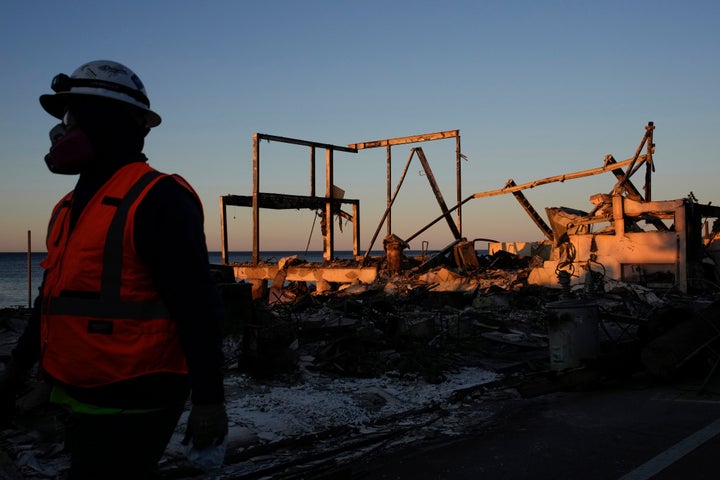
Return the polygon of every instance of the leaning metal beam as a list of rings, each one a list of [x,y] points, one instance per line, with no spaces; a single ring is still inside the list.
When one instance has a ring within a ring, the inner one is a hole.
[[[479,198],[502,195],[546,184],[590,176],[596,175],[610,171],[616,168],[621,168],[635,162],[633,158],[620,162],[593,169],[570,173],[533,181],[524,184],[507,187],[500,189],[491,191],[476,193],[469,196],[448,210],[449,213],[459,208],[464,204],[475,198]],[[443,213],[410,237],[404,240],[409,242],[441,220],[447,215]],[[644,160],[644,154],[639,157]]]
[[[462,236],[456,225],[451,217],[442,194],[422,148],[415,148],[416,152],[425,172],[427,178],[436,197],[436,199],[442,211],[455,240],[459,240]]]
[[[551,229],[543,220],[521,191],[517,191],[512,193],[513,195],[523,208],[524,208],[531,218],[549,240],[553,240],[554,235]],[[509,179],[505,186],[507,187],[516,185],[513,179]]]
[[[596,175],[632,164],[637,160],[628,158],[627,160],[611,165],[605,165],[598,168],[581,171],[549,177],[522,184],[491,191],[482,192],[473,194],[470,198],[480,198],[501,195],[531,188],[547,184]],[[641,155],[639,159],[645,160],[645,155]]]

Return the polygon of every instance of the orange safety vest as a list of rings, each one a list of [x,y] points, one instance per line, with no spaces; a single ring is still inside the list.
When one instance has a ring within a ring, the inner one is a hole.
[[[41,316],[41,369],[55,379],[76,387],[97,387],[147,374],[165,372],[187,374],[187,364],[176,327],[160,297],[148,271],[141,261],[134,247],[134,218],[138,205],[156,182],[167,175],[156,171],[144,162],[134,162],[123,167],[94,195],[79,217],[73,231],[69,234],[72,191],[54,207],[46,240],[48,255],[41,264],[45,270]],[[173,176],[180,183],[196,195],[192,189],[181,177]]]

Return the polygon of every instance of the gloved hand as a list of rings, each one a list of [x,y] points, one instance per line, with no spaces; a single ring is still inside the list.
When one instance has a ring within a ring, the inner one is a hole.
[[[6,364],[5,369],[0,375],[0,425],[6,425],[11,421],[15,413],[18,392],[22,385],[25,377],[26,372],[16,366],[12,360]]]
[[[194,449],[201,450],[212,445],[220,445],[228,432],[228,419],[224,404],[209,404],[207,405],[193,405],[188,418],[186,432],[181,444],[186,445],[192,440]]]

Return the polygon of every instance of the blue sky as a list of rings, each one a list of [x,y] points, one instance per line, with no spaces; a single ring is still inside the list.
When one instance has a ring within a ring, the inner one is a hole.
[[[33,233],[33,251],[44,250],[43,239],[49,212],[57,199],[72,188],[76,178],[50,174],[42,160],[49,146],[47,132],[56,122],[39,107],[38,95],[50,92],[50,78],[94,59],[111,59],[126,64],[142,78],[153,106],[164,122],[147,136],[145,152],[158,170],[180,173],[199,191],[206,213],[206,232],[210,250],[219,250],[219,196],[226,194],[250,195],[252,174],[252,133],[257,132],[340,145],[387,138],[458,129],[462,140],[463,195],[501,188],[510,177],[518,183],[600,166],[606,153],[620,161],[633,156],[649,121],[655,122],[656,171],[653,177],[653,200],[683,198],[691,192],[703,203],[718,204],[719,155],[715,140],[720,126],[720,28],[720,3],[711,1],[304,1],[218,1],[32,2],[11,0],[3,3],[0,25],[2,56],[0,100],[5,110],[0,119],[0,251],[25,251],[28,229]],[[367,248],[385,207],[385,150],[379,149],[335,154],[335,183],[361,202],[362,250]],[[463,209],[464,236],[529,241],[543,239],[542,234],[511,195],[471,201]],[[309,195],[309,156],[307,148],[262,144],[261,189],[268,192]],[[441,212],[415,158],[393,210],[393,233],[407,239]],[[311,211],[262,212],[261,241],[265,249],[322,249],[321,236]],[[555,205],[590,210],[589,195],[610,192],[614,179],[609,175],[530,189],[524,193],[538,212]],[[422,144],[448,205],[455,200],[454,140],[444,140]],[[230,210],[231,249],[251,249],[249,208]],[[411,243],[417,250],[425,240],[432,249],[442,248],[453,239],[442,221]],[[393,147],[393,191],[412,146]],[[350,227],[336,238],[338,249],[351,248]],[[324,189],[323,152],[318,153],[318,189]],[[642,174],[632,178],[641,189]]]

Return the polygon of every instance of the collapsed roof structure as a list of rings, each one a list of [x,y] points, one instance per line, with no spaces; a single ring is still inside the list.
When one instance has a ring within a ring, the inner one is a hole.
[[[673,287],[684,293],[720,278],[720,207],[700,203],[691,195],[687,198],[658,201],[652,199],[653,154],[655,149],[653,141],[654,124],[650,121],[633,157],[618,162],[611,154],[606,156],[602,166],[540,179],[518,185],[511,179],[500,189],[463,196],[461,163],[460,130],[454,130],[351,144],[346,147],[259,133],[253,134],[253,190],[251,195],[225,195],[220,197],[223,265],[232,265],[235,278],[250,281],[255,287],[254,298],[263,295],[267,281],[276,279],[281,272],[283,281],[324,282],[335,284],[371,283],[377,280],[379,270],[396,272],[401,268],[403,251],[411,240],[442,220],[447,222],[453,241],[436,256],[452,252],[458,268],[465,273],[472,273],[477,265],[474,245],[479,240],[487,240],[490,254],[502,251],[537,259],[528,278],[530,284],[549,286],[564,284],[591,283],[601,276],[621,281],[637,282],[646,286]],[[262,209],[307,209],[319,211],[323,221],[323,264],[287,263],[281,267],[260,260],[260,218]],[[334,185],[334,152],[356,153],[371,148],[385,148],[387,153],[386,206],[366,251],[360,251],[360,199],[343,199],[344,192]],[[486,239],[468,239],[463,236],[462,209],[469,201],[511,193],[539,229],[543,239],[537,242],[497,242]],[[310,153],[310,191],[308,196],[263,192],[260,188],[260,144],[262,140],[309,147]],[[392,230],[393,206],[414,156],[419,159],[442,213],[407,238],[398,237]],[[561,207],[546,207],[547,223],[523,194],[524,190],[556,182],[561,182],[610,172],[616,180],[607,193],[593,194],[589,199],[595,206],[589,212]],[[455,204],[448,206],[421,145],[412,147],[401,176],[394,190],[391,185],[392,147],[454,138],[456,179]],[[227,219],[228,205],[252,208],[252,263],[232,263],[229,257]],[[340,215],[352,224],[354,262],[335,262],[335,243],[334,222],[326,220]],[[325,193],[321,196],[316,193],[315,165],[317,149],[325,149]],[[383,263],[370,262],[370,253],[384,224],[386,228]],[[642,193],[630,179],[644,167],[645,172]],[[425,265],[438,264],[437,260],[425,258]],[[351,208],[351,214],[341,209],[348,204]]]

